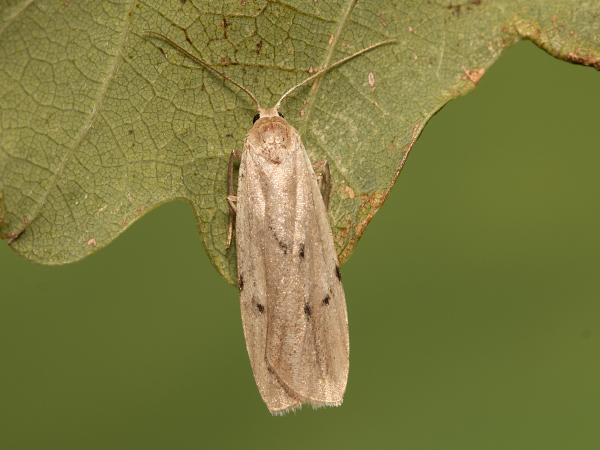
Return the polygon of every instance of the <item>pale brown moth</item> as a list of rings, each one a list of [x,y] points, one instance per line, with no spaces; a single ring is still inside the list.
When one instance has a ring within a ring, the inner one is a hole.
[[[233,149],[229,164],[229,189],[230,221],[227,245],[229,250],[233,229],[233,214],[236,213],[236,240],[240,299],[244,333],[253,373],[262,398],[272,414],[283,414],[307,403],[315,407],[341,405],[346,387],[349,365],[349,341],[347,312],[339,265],[326,210],[329,198],[329,167],[326,160],[311,164],[298,132],[278,113],[281,102],[294,90],[328,70],[356,56],[393,40],[377,43],[320,70],[286,92],[272,109],[263,109],[253,94],[244,87],[190,53],[162,34],[146,31],[164,39],[185,54],[246,92],[255,103],[258,111],[253,126],[246,136],[242,153]],[[233,191],[234,157],[241,158],[237,196]],[[313,169],[325,167],[325,191],[321,194],[321,178],[317,178]]]

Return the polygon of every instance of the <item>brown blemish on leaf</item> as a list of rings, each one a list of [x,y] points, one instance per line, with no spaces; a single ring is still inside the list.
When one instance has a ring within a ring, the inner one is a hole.
[[[303,107],[299,112],[301,117],[304,116],[305,112],[305,110]]]
[[[394,138],[392,138],[391,144],[386,148],[389,150],[393,150],[396,138],[395,136]]]
[[[376,13],[376,14],[378,18],[379,18],[381,22],[384,27],[387,27],[387,23],[384,20],[379,12]]]
[[[308,69],[308,73],[310,74],[314,73],[314,70],[313,65],[310,65]]]
[[[473,84],[477,85],[481,78],[485,73],[485,69],[484,68],[480,68],[480,69],[474,71],[470,71],[466,69],[462,69],[465,74]]]
[[[169,59],[169,55],[160,47],[158,47],[159,50],[167,60]]]
[[[375,76],[373,72],[369,72],[367,78],[368,83],[371,87],[373,90],[375,87]]]
[[[369,197],[368,194],[361,194],[360,198],[362,199],[360,200],[364,200],[368,198]]]
[[[332,33],[332,36],[331,34],[328,42],[328,45],[331,45],[332,44],[334,39],[334,35]]]
[[[488,47],[487,47],[490,52],[494,50],[494,47],[492,42],[490,42],[492,41],[488,42]]]
[[[580,64],[587,66],[591,66],[600,71],[600,57],[596,56],[589,52],[587,56],[583,56],[576,53],[582,49],[576,47],[575,52],[571,52],[567,53],[566,58],[571,61]]]
[[[362,235],[366,227],[385,200],[387,196],[387,191],[380,190],[369,196],[367,195],[363,202],[359,211],[359,217],[363,217],[357,224],[354,229],[357,242]],[[345,251],[349,251],[348,247]]]
[[[95,238],[91,237],[93,238],[88,239],[87,241],[87,245],[90,246],[96,247],[97,245]]]
[[[518,22],[514,24],[514,29],[518,35],[532,39],[538,45],[543,48],[552,55],[558,58],[574,62],[580,64],[593,67],[600,71],[600,57],[594,50],[588,49],[586,55],[581,55],[583,49],[579,47],[574,48],[571,52],[563,48],[559,48],[554,44],[552,39],[546,33],[542,31],[540,27],[529,23]],[[554,31],[560,28],[564,28],[564,25],[559,25],[550,29],[549,31]],[[552,21],[558,20],[557,15],[552,15]],[[574,36],[575,30],[569,30],[569,35]],[[504,40],[500,40],[502,47],[505,47]]]
[[[261,39],[257,44],[256,46],[256,50],[255,50],[257,54],[260,54],[261,48],[262,50],[263,42]]]
[[[355,195],[355,191],[349,186],[346,186],[345,189],[345,191],[350,199],[354,199]]]
[[[453,14],[456,14],[456,16],[460,16],[461,8],[462,5],[453,5],[451,2],[447,7],[448,8],[446,9],[453,10]]]
[[[412,33],[414,30],[412,27],[413,26],[409,26],[408,28],[408,32]]]
[[[27,217],[23,216],[23,224],[21,228],[15,232],[14,232],[2,237],[2,239],[4,239],[8,238],[8,245],[10,246],[24,231],[27,227],[29,223]]]
[[[127,222],[127,217],[125,216],[122,221],[122,222],[121,226],[125,226]]]
[[[136,217],[140,215],[142,208],[140,207],[138,207],[136,211]]]

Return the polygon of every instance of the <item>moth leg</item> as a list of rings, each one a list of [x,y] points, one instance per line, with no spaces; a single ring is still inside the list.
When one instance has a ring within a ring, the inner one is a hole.
[[[320,193],[322,191],[323,179],[323,174],[321,173],[316,173],[315,175],[316,177],[317,185],[319,189]]]
[[[241,153],[237,149],[233,149],[230,155],[228,169],[228,194],[227,199],[229,206],[229,224],[226,251],[229,250],[232,238],[233,230],[233,220],[234,216],[237,212],[237,208],[234,202],[237,202],[237,197],[234,191],[233,171],[234,167],[234,158],[241,159]]]
[[[237,213],[237,209],[236,205],[237,201],[237,196],[235,195],[230,195],[226,197],[226,199],[230,207],[233,211],[236,215]]]
[[[327,160],[321,160],[313,163],[313,170],[316,170],[320,168],[324,168],[325,178],[325,189],[323,193],[323,198],[326,209],[328,209],[328,205],[329,201],[331,184],[330,186],[330,168]],[[319,187],[320,189],[320,184]]]

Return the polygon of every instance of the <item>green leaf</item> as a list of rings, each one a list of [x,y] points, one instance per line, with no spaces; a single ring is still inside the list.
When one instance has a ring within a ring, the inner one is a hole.
[[[314,71],[376,42],[396,37],[397,42],[371,51],[328,72],[316,84],[303,86],[285,100],[281,109],[289,122],[298,129],[311,160],[328,159],[332,170],[332,193],[329,215],[341,262],[348,259],[366,226],[383,203],[400,172],[411,147],[430,117],[450,100],[473,90],[490,65],[508,48],[523,39],[530,39],[556,57],[599,68],[600,2],[542,1],[468,1],[461,4],[408,2],[305,1],[149,2],[12,2],[3,0],[0,13],[0,191],[2,198],[2,236],[14,238],[11,246],[24,257],[46,265],[76,261],[106,245],[153,207],[177,198],[186,199],[193,207],[201,237],[213,264],[230,283],[236,279],[235,248],[225,252],[227,225],[227,161],[232,148],[240,149],[256,112],[252,101],[239,89],[191,61],[161,39],[143,34],[144,29],[161,32],[248,88],[266,108],[273,105],[283,93]]]

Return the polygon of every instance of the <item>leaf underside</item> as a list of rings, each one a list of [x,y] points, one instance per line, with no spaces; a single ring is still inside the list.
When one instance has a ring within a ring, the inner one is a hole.
[[[162,39],[142,33],[145,29],[162,33],[255,93],[263,108],[273,106],[281,94],[319,69],[374,43],[396,37],[397,42],[376,49],[347,62],[294,92],[280,109],[300,134],[311,160],[328,159],[333,174],[329,216],[341,263],[348,259],[369,221],[382,205],[401,170],[410,148],[430,117],[448,101],[471,91],[497,57],[521,39],[530,39],[557,58],[600,68],[600,2],[516,1],[417,2],[384,0],[375,2],[337,1],[138,1],[86,2],[1,0],[0,9],[0,183],[2,235],[13,239],[12,247],[24,257],[42,264],[61,264],[78,260],[104,247],[149,210],[172,199],[185,199],[193,208],[202,240],[214,266],[232,284],[237,278],[235,248],[225,251],[228,220],[227,189],[227,161],[232,148],[240,149],[256,111],[247,94],[185,57]]]

